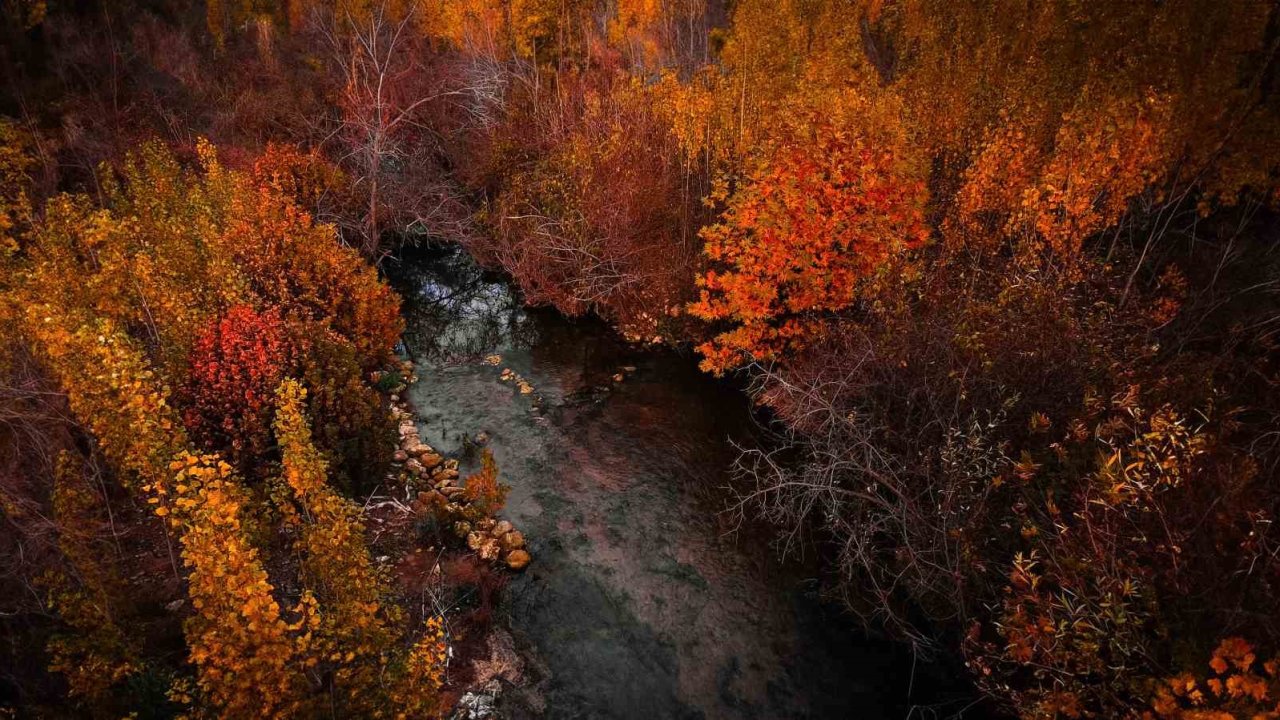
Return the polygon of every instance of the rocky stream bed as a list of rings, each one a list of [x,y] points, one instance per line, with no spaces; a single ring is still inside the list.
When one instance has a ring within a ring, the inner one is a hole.
[[[417,416],[414,438],[429,449],[417,454],[450,480],[476,470],[477,446],[489,447],[510,490],[501,527],[465,528],[473,546],[528,567],[510,579],[498,609],[511,633],[500,631],[489,640],[493,656],[514,655],[519,677],[491,676],[490,687],[503,686],[495,701],[473,694],[464,697],[463,716],[582,718],[885,718],[949,716],[963,701],[939,691],[902,645],[869,638],[836,609],[819,601],[814,570],[778,560],[767,528],[735,528],[722,513],[734,444],[756,441],[749,404],[741,391],[698,373],[693,359],[668,351],[629,347],[597,320],[565,318],[551,311],[526,309],[502,279],[482,272],[460,250],[439,248],[416,251],[391,264],[390,275],[405,298],[405,356],[414,362],[418,379],[404,393]],[[437,453],[462,458],[460,467],[438,459]]]

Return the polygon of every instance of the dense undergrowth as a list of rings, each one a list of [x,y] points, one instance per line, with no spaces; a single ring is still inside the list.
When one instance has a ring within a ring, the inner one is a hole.
[[[354,543],[340,560],[352,587],[334,581],[310,542],[358,523],[338,495],[310,496],[320,466],[348,493],[380,464],[381,403],[363,378],[386,362],[399,330],[394,301],[367,265],[401,242],[443,237],[510,273],[529,301],[603,316],[634,340],[695,345],[709,373],[743,372],[784,424],[779,450],[742,454],[738,511],[775,520],[788,542],[823,544],[833,556],[830,591],[856,613],[924,649],[960,652],[980,689],[1019,717],[1274,717],[1280,710],[1277,491],[1276,238],[1280,143],[1280,11],[1274,3],[874,0],[695,1],[495,0],[66,3],[10,0],[6,17],[0,159],[6,337],[2,436],[5,520],[42,553],[14,564],[16,540],[3,550],[22,606],[69,629],[50,644],[54,665],[83,698],[106,693],[145,666],[116,592],[121,568],[97,567],[113,496],[129,493],[163,512],[129,542],[179,559],[195,611],[185,625],[195,697],[233,713],[238,682],[278,686],[279,714],[309,713],[305,663],[333,663],[352,707],[415,715],[402,688],[431,681],[432,630],[412,645]],[[293,541],[305,560],[285,606],[264,580],[270,510],[295,523],[304,502],[316,502]],[[235,558],[237,615],[206,562],[209,555]],[[362,603],[368,627],[351,628],[343,603]]]

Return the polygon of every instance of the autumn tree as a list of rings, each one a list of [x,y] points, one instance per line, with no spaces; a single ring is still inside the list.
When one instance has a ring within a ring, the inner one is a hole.
[[[1203,202],[1232,204],[1246,186],[1265,195],[1275,168],[1275,109],[1266,100],[1265,82],[1277,48],[1268,29],[1274,9],[1265,4],[1184,3],[1176,6],[1044,4],[1031,11],[1011,6],[998,9],[926,1],[868,5],[864,17],[884,45],[903,49],[892,64],[893,84],[909,102],[907,121],[917,128],[920,142],[948,160],[949,170],[961,176],[955,206],[959,227],[981,220],[980,231],[955,234],[950,241],[982,243],[992,229],[1045,244],[1060,254],[1073,255],[1087,238],[1115,226],[1139,202],[1159,218],[1208,208]],[[1169,220],[1163,218],[1152,232],[1158,238]]]
[[[316,678],[325,671],[332,673],[335,689],[345,712],[373,713],[379,710],[376,696],[384,654],[390,650],[398,614],[394,607],[383,604],[387,589],[371,561],[364,540],[364,528],[357,505],[339,495],[328,483],[327,463],[312,442],[311,431],[305,411],[306,391],[296,380],[288,379],[278,385],[274,432],[281,447],[283,478],[290,497],[281,500],[282,513],[298,533],[298,549],[303,561],[302,580],[315,593],[319,603],[320,622],[314,627],[311,650]]]
[[[823,315],[850,308],[885,266],[928,239],[923,217],[924,183],[912,178],[908,162],[888,146],[854,130],[832,127],[815,118],[779,140],[767,159],[751,172],[731,198],[721,223],[703,230],[704,252],[715,265],[701,280],[703,298],[690,309],[696,316],[713,321],[727,320],[734,324],[701,348],[705,369],[720,372],[746,362],[778,360],[782,352],[803,346],[808,339],[823,333]]]
[[[41,580],[48,590],[51,607],[69,630],[55,635],[49,642],[50,670],[66,675],[71,694],[90,707],[104,707],[112,687],[139,669],[137,643],[127,635],[123,621],[127,606],[123,596],[124,584],[113,561],[120,551],[103,540],[111,520],[102,495],[77,457],[65,451],[57,458],[52,501],[59,548],[67,563],[67,569],[49,571]]]
[[[200,173],[182,167],[166,150],[152,144],[124,166],[120,177],[103,177],[107,207],[98,207],[86,197],[64,196],[51,200],[25,243],[13,284],[5,288],[4,307],[15,309],[14,322],[61,392],[114,477],[163,520],[156,538],[178,541],[191,613],[183,624],[194,681],[177,680],[170,697],[229,717],[306,712],[310,699],[301,661],[318,651],[313,630],[324,621],[315,596],[307,592],[282,605],[260,547],[262,514],[238,471],[220,456],[196,449],[182,422],[184,411],[202,442],[224,447],[253,474],[264,473],[271,452],[275,387],[287,371],[299,371],[321,390],[345,429],[376,416],[368,411],[372,390],[363,384],[364,369],[383,362],[400,330],[395,298],[353,251],[341,248],[331,227],[317,226],[278,189],[222,167],[206,145]],[[135,667],[127,633],[102,601],[101,585],[59,583],[54,603],[74,631],[56,644],[56,668],[66,671],[85,695],[97,694]],[[312,362],[298,356],[324,343],[345,349]],[[86,499],[66,487],[54,500],[64,506]],[[92,683],[71,666],[95,667]]]
[[[215,456],[197,456],[188,452],[185,432],[163,386],[159,385],[137,346],[109,320],[79,320],[48,305],[33,305],[28,314],[28,327],[67,394],[74,412],[93,432],[103,451],[130,485],[146,499],[180,536],[184,566],[189,567],[188,594],[196,612],[185,623],[190,659],[198,671],[198,687],[213,705],[234,716],[256,713],[263,705],[262,687],[272,689],[266,707],[288,707],[299,689],[298,677],[288,664],[295,650],[256,548],[247,540],[242,522],[247,497],[230,467]]]
[[[337,165],[325,157],[315,147],[305,150],[291,144],[271,142],[254,159],[250,174],[254,184],[272,189],[291,199],[297,206],[311,212],[317,222],[332,224],[342,229],[358,211],[350,179]]]
[[[332,226],[317,225],[310,214],[271,187],[256,186],[243,175],[220,165],[211,147],[205,147],[202,186],[214,200],[220,222],[214,226],[210,242],[233,266],[232,270],[244,279],[253,295],[278,307],[282,313],[323,320],[356,347],[362,368],[371,369],[388,360],[402,327],[397,296],[378,278],[377,271],[362,260],[357,252],[340,244]]]
[[[702,216],[694,184],[675,153],[676,141],[663,117],[651,107],[653,96],[642,84],[620,76],[603,79],[566,73],[559,78],[555,98],[531,109],[535,116],[522,121],[536,127],[542,156],[504,174],[502,191],[490,209],[494,233],[468,239],[465,245],[483,261],[500,264],[515,276],[531,303],[547,303],[572,316],[594,310],[617,324],[624,333],[647,340],[660,333],[659,323],[685,300],[697,251],[696,227]]]
[[[468,217],[455,192],[436,160],[436,141],[428,130],[430,113],[439,105],[465,93],[448,74],[431,68],[423,39],[415,30],[420,11],[414,2],[400,12],[384,3],[375,3],[356,20],[352,15],[347,27],[326,32],[333,68],[341,87],[338,98],[339,123],[333,134],[338,144],[335,152],[352,177],[352,188],[361,196],[362,220],[357,230],[361,250],[370,258],[379,258],[391,232],[400,240],[426,236],[454,236],[466,233]]]
[[[1253,290],[1271,282],[1256,216],[1274,199],[1276,175],[1275,8],[1267,4],[984,5],[925,1],[896,3],[736,3],[714,68],[658,83],[682,154],[711,168],[725,213],[703,233],[709,263],[692,313],[707,321],[704,367],[720,370],[756,363],[756,395],[786,422],[787,454],[747,453],[740,464],[744,504],[791,529],[820,523],[833,540],[839,593],[851,608],[925,646],[936,642],[938,626],[968,633],[966,656],[983,689],[1023,717],[1117,715],[1140,711],[1179,648],[1193,645],[1201,658],[1223,637],[1240,634],[1269,649],[1278,635],[1261,586],[1271,588],[1275,565],[1256,548],[1274,543],[1274,532],[1256,522],[1276,511],[1275,498],[1260,489],[1277,466],[1243,438],[1269,436],[1275,415],[1246,376],[1273,372],[1261,337]],[[849,190],[868,216],[833,213],[829,198],[842,196],[808,167],[841,151],[797,153],[778,137],[816,111],[835,132],[890,160],[856,159]],[[1197,712],[1247,699],[1176,680],[1164,686],[1163,707]],[[862,252],[841,238],[845,228],[880,230],[888,252]],[[1243,624],[1213,602],[1229,584],[1233,606],[1259,609]],[[793,228],[817,227],[819,243],[786,242]],[[1228,290],[1221,272],[1252,278]],[[931,617],[931,629],[908,619]]]
[[[302,559],[302,580],[318,600],[318,620],[312,624],[306,664],[312,676],[331,675],[337,702],[344,712],[377,717],[431,717],[440,710],[438,692],[443,681],[443,667],[446,662],[444,636],[439,618],[430,618],[408,651],[401,650],[402,613],[388,601],[389,590],[385,576],[373,563],[366,546],[360,507],[337,493],[327,479],[328,463],[314,445],[305,406],[307,393],[299,382],[288,378],[279,385],[274,430],[282,448],[283,490],[277,502],[288,524],[297,534],[296,544]]]
[[[393,449],[386,441],[395,431],[381,394],[366,381],[361,355],[354,344],[323,322],[293,322],[287,325],[291,345],[295,350],[297,361],[291,372],[305,385],[310,400],[313,438],[330,463],[330,480],[337,487],[354,495],[368,492],[376,471],[391,462]]]

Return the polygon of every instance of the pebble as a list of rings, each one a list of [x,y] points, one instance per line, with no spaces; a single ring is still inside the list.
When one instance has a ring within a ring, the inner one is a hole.
[[[481,720],[495,717],[496,696],[492,694],[469,691],[462,695],[458,702],[457,711],[451,720]]]
[[[522,549],[516,549],[509,553],[506,558],[506,562],[509,568],[513,570],[523,570],[531,561],[531,555],[526,551]]]
[[[470,507],[465,488],[452,484],[459,476],[457,459],[444,459],[421,439],[414,415],[404,407],[399,394],[405,387],[401,385],[392,390],[390,416],[399,421],[400,444],[393,451],[394,462],[403,464],[404,471],[398,473],[401,483],[410,483],[410,476],[429,478],[435,484],[432,490],[418,492],[412,507],[415,513],[435,512],[443,517],[458,518],[468,512]],[[451,526],[455,535],[465,538],[469,548],[483,560],[490,562],[502,561],[513,570],[523,570],[533,559],[526,549],[524,536],[508,521],[488,517],[472,523],[460,518]],[[503,380],[514,381],[522,394],[531,394],[534,387],[507,367],[502,373]],[[476,444],[485,445],[491,438],[487,432],[481,431],[473,438]],[[489,364],[497,366],[502,361],[498,355],[490,355],[484,360]],[[624,377],[620,372],[614,379],[621,382]],[[405,371],[409,372],[412,366],[406,363]]]
[[[493,561],[497,559],[501,551],[498,542],[492,539],[487,539],[479,548],[477,552],[484,561]]]

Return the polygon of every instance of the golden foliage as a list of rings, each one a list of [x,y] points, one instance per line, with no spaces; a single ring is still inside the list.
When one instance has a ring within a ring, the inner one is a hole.
[[[212,704],[223,717],[285,717],[297,711],[304,686],[300,668],[293,661],[308,645],[310,620],[306,597],[294,611],[301,617],[293,624],[285,622],[257,550],[248,542],[243,525],[248,496],[228,465],[216,456],[181,453],[170,466],[174,473],[172,487],[153,488],[158,514],[167,515],[170,523],[181,531],[183,565],[188,568],[188,594],[194,611],[184,624],[191,661],[197,668],[197,686],[203,699]],[[296,640],[290,634],[301,632]]]
[[[310,427],[305,414],[306,390],[296,381],[288,378],[278,386],[274,430],[281,449],[283,478],[291,493],[284,516],[291,519],[300,534],[296,546],[302,558],[302,580],[319,601],[320,621],[311,628],[308,665],[332,669],[336,700],[346,712],[370,715],[379,712],[378,694],[382,666],[394,646],[395,634],[391,628],[400,620],[395,606],[382,604],[388,589],[369,558],[359,507],[337,494],[327,481],[327,462],[312,443]]]
[[[160,145],[148,145],[124,165],[119,180],[103,175],[108,207],[99,210],[85,197],[61,196],[50,201],[4,294],[5,307],[22,310],[14,317],[119,478],[148,502],[180,540],[192,613],[184,625],[195,681],[190,687],[175,685],[174,696],[225,717],[292,716],[308,707],[306,662],[358,646],[368,662],[336,661],[341,681],[356,673],[368,687],[384,681],[383,669],[399,638],[386,627],[397,617],[392,609],[378,610],[379,585],[370,567],[356,508],[325,485],[325,463],[313,446],[299,407],[284,439],[285,465],[316,525],[309,536],[318,552],[305,571],[325,599],[324,615],[314,594],[304,591],[294,607],[282,610],[251,532],[253,502],[238,476],[220,457],[194,451],[167,388],[188,378],[190,352],[199,330],[229,307],[260,302],[279,306],[299,322],[318,324],[355,352],[347,370],[359,377],[358,360],[374,366],[387,356],[399,332],[398,306],[392,293],[354,253],[338,245],[332,227],[317,226],[277,187],[259,186],[251,177],[222,168],[209,145],[201,145],[202,172],[185,171]],[[132,668],[99,595],[60,586],[53,599],[63,618],[80,632],[54,645],[56,668],[68,672],[78,693],[100,693]],[[344,380],[327,376],[333,362],[309,373],[324,387]],[[65,491],[54,501],[66,506],[74,498]]]
[[[422,633],[412,647],[405,661],[402,678],[392,694],[392,714],[397,720],[437,716],[445,709],[441,704],[439,691],[444,682],[444,671],[448,663],[448,648],[446,643],[443,622],[439,616],[432,616],[426,620]]]
[[[44,353],[78,417],[92,431],[107,459],[136,487],[181,536],[183,564],[189,569],[188,591],[195,613],[185,625],[191,661],[198,669],[198,687],[209,701],[229,716],[243,716],[290,707],[299,688],[299,676],[288,666],[294,650],[256,549],[248,541],[241,522],[247,497],[228,466],[215,456],[195,456],[188,451],[185,431],[139,349],[108,319],[76,321],[47,305],[33,305],[28,312],[28,330]]]

